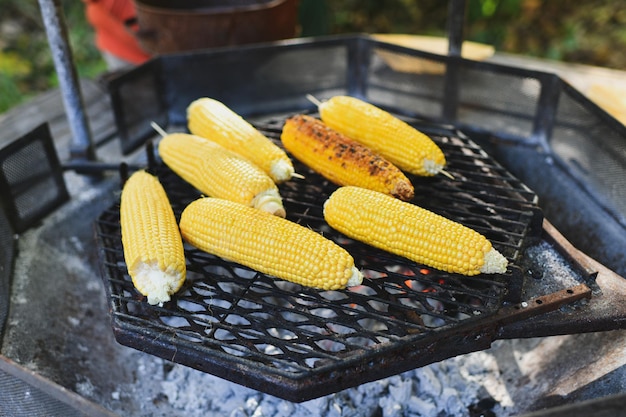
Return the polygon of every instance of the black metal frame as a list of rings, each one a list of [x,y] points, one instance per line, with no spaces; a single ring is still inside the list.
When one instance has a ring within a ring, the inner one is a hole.
[[[16,244],[13,229],[3,207],[3,198],[0,201],[0,340],[3,338],[4,328],[8,315],[10,302],[10,296],[11,280],[16,252]]]

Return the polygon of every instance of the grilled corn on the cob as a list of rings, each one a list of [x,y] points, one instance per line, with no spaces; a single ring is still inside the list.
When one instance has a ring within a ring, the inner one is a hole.
[[[126,182],[122,190],[120,206],[120,222],[125,262],[134,285],[140,293],[146,296],[150,304],[162,304],[170,300],[170,296],[180,289],[186,277],[186,270],[182,239],[175,217],[167,196],[158,179],[145,171],[136,171]]]
[[[229,150],[214,142],[194,135],[182,133],[171,133],[162,138],[158,147],[160,156],[166,164],[183,179],[208,196],[222,198],[238,202],[283,217],[285,212],[277,186],[269,176],[258,167],[238,154]]]
[[[483,236],[474,230],[414,205],[371,190],[355,187],[342,187],[335,191],[324,204],[324,217],[331,227],[355,239],[387,251],[444,271],[466,275],[475,275],[481,273],[506,273],[507,259],[492,247],[491,243]]]
[[[292,155],[317,172],[334,183],[340,185],[353,185],[371,189],[385,193],[404,200],[411,200],[414,195],[414,188],[410,181],[401,170],[388,161],[365,146],[332,129],[316,118],[305,115],[296,115],[287,120],[282,130],[281,139],[284,146]]]
[[[186,241],[200,249],[228,260],[233,261],[270,275],[306,286],[330,290],[361,284],[362,276],[355,266],[352,256],[342,248],[318,233],[298,224],[240,204],[218,198],[201,198],[188,205],[182,213],[180,224],[182,236]]]
[[[214,99],[205,97],[193,101],[187,108],[188,127],[191,133],[210,139],[232,151],[240,154],[264,170],[277,184],[290,179],[294,174],[294,168],[292,162],[284,151],[239,115],[222,103]]]
[[[424,176],[432,176],[443,172],[446,162],[444,154],[435,142],[428,136],[387,112],[371,104],[353,97],[345,96],[336,96],[318,105],[322,121],[330,127],[363,144],[381,155],[404,171],[412,174]]]

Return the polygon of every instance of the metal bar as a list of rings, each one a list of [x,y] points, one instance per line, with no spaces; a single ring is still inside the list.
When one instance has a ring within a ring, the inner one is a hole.
[[[448,45],[448,55],[453,56],[460,57],[461,53],[464,34],[465,15],[466,7],[466,0],[449,0],[447,20]]]
[[[73,136],[73,141],[70,147],[70,158],[77,159],[95,160],[95,152],[78,78],[77,72],[73,62],[73,58],[60,0],[39,0],[40,9],[60,86],[68,120]]]
[[[459,102],[459,77],[460,65],[458,60],[461,56],[461,52],[463,40],[463,33],[466,4],[466,0],[450,0],[448,4],[448,20],[447,24],[448,38],[448,54],[450,58],[446,66],[445,81],[444,87],[443,116],[444,120],[451,122],[456,121]]]
[[[591,289],[585,284],[579,284],[579,285],[549,294],[524,301],[515,305],[502,308],[495,316],[495,320],[497,320],[499,325],[505,325],[509,323],[514,323],[528,319],[532,317],[551,312],[566,304],[583,299],[591,299]]]
[[[2,343],[6,321],[8,317],[10,304],[12,275],[13,271],[14,261],[17,254],[17,242],[12,225],[3,205],[4,201],[0,200],[0,352],[2,349]]]
[[[559,99],[562,91],[561,80],[555,75],[550,74],[543,77],[541,81],[541,92],[538,103],[533,125],[532,140],[538,144],[547,155],[552,153],[549,142],[555,122]]]
[[[360,37],[352,41],[355,43],[355,47],[348,49],[348,72],[347,76],[348,84],[347,86],[348,94],[358,97],[366,97],[367,92],[369,68],[371,55],[371,44]]]

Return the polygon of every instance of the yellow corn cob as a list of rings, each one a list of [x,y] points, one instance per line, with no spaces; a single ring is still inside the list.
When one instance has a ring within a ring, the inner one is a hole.
[[[188,107],[187,111],[188,127],[191,133],[210,139],[230,150],[240,154],[264,170],[277,184],[290,179],[294,173],[294,168],[290,159],[284,151],[235,112],[219,101],[207,97],[194,100]]]
[[[354,185],[382,192],[404,200],[411,200],[414,195],[414,188],[410,181],[401,170],[388,161],[365,146],[337,132],[325,125],[322,121],[307,115],[297,115],[287,120],[282,130],[281,139],[284,146],[292,155],[317,172],[334,183],[340,185]]]
[[[424,209],[377,192],[356,187],[342,187],[335,191],[324,204],[324,217],[330,226],[350,237],[368,244],[440,270],[467,275],[475,275],[481,273],[506,273],[507,259],[493,248],[490,242],[476,231]]]
[[[229,201],[215,198],[201,198],[188,205],[182,213],[180,224],[182,236],[189,243],[204,251],[247,266],[263,273],[306,286],[328,290],[339,289],[360,284],[363,276],[354,265],[354,260],[347,251],[318,233],[285,219]]]
[[[182,239],[175,217],[167,196],[157,178],[144,171],[136,171],[126,182],[122,190],[120,206],[120,221],[125,262],[134,285],[139,292],[146,296],[150,304],[162,304],[170,300],[170,296],[179,290],[186,278],[186,270]]]
[[[412,174],[424,176],[430,176],[442,173],[446,162],[443,152],[431,138],[387,112],[373,105],[349,96],[336,96],[318,105],[322,121],[330,127],[363,144],[381,155],[401,169]]]
[[[238,154],[229,150],[210,140],[189,134],[181,133],[174,133],[163,136],[158,147],[160,156],[169,167],[182,178],[203,193],[209,196],[227,199],[259,209],[281,217],[285,217],[285,212],[277,186],[269,176],[258,167]]]

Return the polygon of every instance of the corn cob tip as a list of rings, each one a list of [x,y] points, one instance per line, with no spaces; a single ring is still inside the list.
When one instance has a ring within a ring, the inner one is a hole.
[[[257,194],[254,198],[252,202],[252,206],[260,210],[268,212],[279,217],[286,218],[286,212],[282,203],[282,200],[279,193],[276,189],[270,189]]]
[[[269,174],[276,183],[281,183],[290,179],[294,176],[294,168],[292,164],[286,160],[282,159],[273,162],[271,166]]]
[[[363,276],[361,272],[355,267],[352,267],[352,274],[350,278],[348,280],[346,284],[346,287],[350,287],[359,285],[361,284],[363,280]]]
[[[409,201],[413,199],[414,195],[414,188],[411,182],[407,180],[408,181],[398,181],[391,192],[391,195],[401,200],[405,201]]]
[[[423,164],[423,168],[428,174],[435,175],[443,172],[444,164],[438,163],[434,160],[430,159],[424,159]]]
[[[480,272],[488,274],[501,274],[505,273],[508,265],[507,259],[499,252],[496,249],[492,248],[484,255],[484,262],[481,268],[480,267]]]
[[[159,268],[158,264],[148,264],[141,262],[137,266],[134,272],[133,282],[136,287],[142,294],[146,296],[149,304],[162,306],[166,302],[170,301],[170,295],[178,291],[182,284],[183,280],[180,272],[168,270],[164,271]]]

